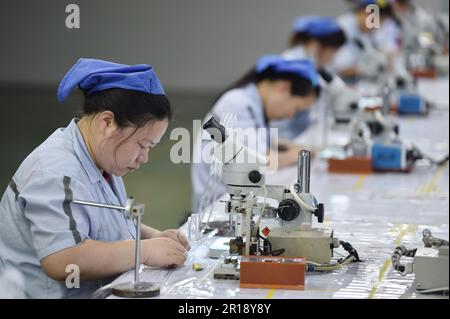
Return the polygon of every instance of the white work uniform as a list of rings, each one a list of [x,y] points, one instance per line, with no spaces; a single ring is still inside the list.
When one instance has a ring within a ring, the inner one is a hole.
[[[65,282],[56,281],[48,277],[41,267],[40,261],[51,254],[80,244],[87,239],[103,241],[114,241],[135,239],[135,228],[133,222],[125,218],[123,214],[117,210],[90,207],[73,204],[72,199],[84,200],[124,206],[127,199],[122,177],[111,176],[108,183],[93,161],[89,154],[75,119],[73,119],[68,126],[57,130],[25,159],[13,177],[0,202],[0,263],[20,270],[25,276],[27,298],[89,298],[93,292],[104,284],[110,282],[112,277],[101,281],[85,282],[81,281],[79,288],[67,288]]]
[[[357,18],[354,13],[348,13],[338,17],[338,23],[345,32],[347,39],[347,43],[342,47],[338,51],[333,61],[332,66],[333,70],[337,72],[357,66],[361,51],[355,43],[355,40],[360,40],[365,47],[372,47],[383,52],[388,54],[393,53],[399,48],[400,30],[396,23],[391,19],[385,20],[380,28],[375,30],[371,33],[362,32],[359,26]]]
[[[235,115],[237,120],[234,126],[238,129],[246,130],[249,132],[241,142],[245,145],[249,147],[257,145],[257,149],[253,149],[261,154],[266,155],[267,151],[270,147],[270,139],[268,127],[264,112],[264,108],[256,85],[252,83],[240,88],[232,89],[224,94],[217,102],[212,109],[206,116],[202,125],[213,116],[219,121],[227,114]],[[211,189],[205,189],[210,176],[210,160],[211,156],[205,150],[209,143],[214,143],[206,131],[201,130],[196,137],[194,145],[193,159],[193,163],[191,167],[191,175],[193,191],[193,199],[192,204],[194,211],[198,211],[201,198],[204,193],[212,191]],[[216,198],[226,193],[226,187],[222,180],[215,189]],[[262,131],[266,134],[257,134]]]

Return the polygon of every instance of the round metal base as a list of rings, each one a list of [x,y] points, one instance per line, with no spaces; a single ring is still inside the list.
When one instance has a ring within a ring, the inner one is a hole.
[[[154,283],[146,282],[130,282],[128,283],[123,283],[116,286],[112,288],[112,293],[114,296],[126,298],[148,298],[158,296],[160,295],[160,285]]]

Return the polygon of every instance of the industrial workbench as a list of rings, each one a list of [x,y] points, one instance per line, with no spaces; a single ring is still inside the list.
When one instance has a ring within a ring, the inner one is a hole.
[[[162,283],[160,298],[238,298],[242,299],[301,298],[449,298],[440,294],[417,294],[413,286],[414,275],[402,276],[391,267],[391,254],[397,245],[402,244],[409,248],[423,247],[422,230],[429,227],[435,237],[449,238],[449,173],[448,164],[442,167],[432,166],[424,163],[417,165],[411,173],[389,173],[365,175],[337,175],[328,173],[326,162],[317,158],[312,161],[311,172],[311,191],[325,206],[325,227],[333,227],[335,236],[352,244],[357,250],[364,262],[350,264],[337,271],[329,273],[308,273],[304,291],[265,289],[239,289],[239,281],[213,279],[213,268],[221,261],[207,258],[208,248],[216,238],[204,237],[192,243],[193,247],[184,266],[174,270],[158,269],[141,266],[141,280]],[[424,151],[433,156],[442,156],[449,152],[449,120],[448,105],[449,99],[448,78],[434,80],[419,81],[419,92],[439,105],[426,117],[397,117],[402,139],[411,140]],[[297,167],[289,167],[267,177],[267,184],[289,185],[295,182]],[[298,143],[313,144],[320,135],[318,126],[313,124],[299,139]],[[330,128],[327,144],[340,143],[345,139],[345,132]],[[219,219],[224,218],[223,203],[217,202],[214,208],[214,216]],[[113,284],[134,279],[131,270],[116,279]],[[196,273],[192,268],[192,263],[201,263],[204,270]]]

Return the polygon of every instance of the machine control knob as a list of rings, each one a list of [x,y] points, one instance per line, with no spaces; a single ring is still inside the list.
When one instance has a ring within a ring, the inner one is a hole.
[[[318,219],[318,223],[323,223],[324,219],[324,205],[323,203],[319,203],[317,206],[317,208],[314,214],[317,218]]]
[[[381,134],[384,130],[384,128],[382,124],[378,122],[374,121],[372,122],[367,122],[367,124],[371,132],[374,136],[377,136]]]
[[[354,102],[350,104],[350,110],[355,111],[357,110],[358,106],[359,105],[355,102]]]
[[[399,129],[400,131],[399,125],[395,125],[393,128],[394,133],[397,135],[399,135]]]
[[[255,171],[251,171],[248,176],[250,181],[251,182],[255,184],[259,183],[261,181],[262,177],[259,171],[253,170]]]
[[[281,201],[277,210],[277,213],[280,218],[285,221],[291,221],[298,217],[300,213],[300,207],[298,203],[295,200],[291,199],[286,199],[282,201]]]

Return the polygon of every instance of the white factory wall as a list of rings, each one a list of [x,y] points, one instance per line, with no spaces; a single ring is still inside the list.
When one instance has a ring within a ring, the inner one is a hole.
[[[112,60],[130,64],[139,63],[152,63],[166,87],[185,90],[219,90],[251,66],[260,54],[280,52],[285,47],[292,21],[296,16],[311,14],[334,15],[344,13],[348,4],[342,0],[150,0],[113,1],[109,0],[31,1],[18,0],[0,4],[0,84],[55,85],[78,57],[92,57]],[[65,9],[69,3],[79,4],[81,12],[81,28],[69,30],[65,25],[66,14]],[[440,9],[442,0],[424,0],[419,2],[435,11]]]

